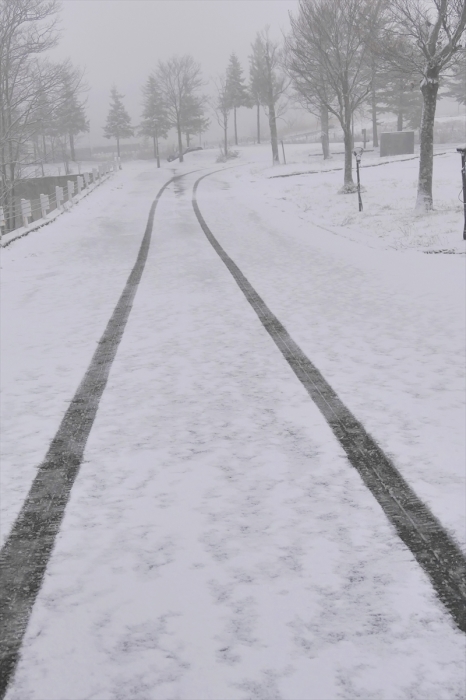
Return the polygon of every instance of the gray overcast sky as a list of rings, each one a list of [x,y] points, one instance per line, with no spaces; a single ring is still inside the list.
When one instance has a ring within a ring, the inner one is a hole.
[[[140,114],[141,87],[159,59],[163,60],[174,54],[188,53],[201,63],[206,79],[224,71],[230,54],[234,49],[239,57],[247,76],[248,67],[247,59],[255,34],[269,24],[273,35],[278,36],[289,27],[288,12],[297,8],[297,0],[63,0],[61,15],[62,36],[59,47],[53,52],[56,58],[69,57],[74,64],[85,67],[89,89],[87,109],[91,124],[92,144],[103,143],[102,130],[108,109],[110,87],[113,81],[125,96],[125,103],[134,123],[138,122]],[[87,140],[86,135],[82,140],[83,145]]]

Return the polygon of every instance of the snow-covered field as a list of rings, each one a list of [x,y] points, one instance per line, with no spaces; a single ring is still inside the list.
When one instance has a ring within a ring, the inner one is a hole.
[[[17,673],[6,696],[8,700],[253,700],[412,700],[460,700],[465,694],[464,638],[436,597],[426,577],[350,464],[326,423],[269,338],[200,228],[191,207],[192,185],[205,171],[221,169],[199,185],[198,204],[210,228],[278,318],[451,534],[464,548],[464,254],[424,254],[424,250],[461,250],[462,207],[458,201],[460,159],[455,152],[436,157],[435,212],[421,216],[413,212],[417,161],[396,162],[362,171],[365,211],[359,216],[356,196],[338,194],[342,171],[278,178],[274,176],[306,169],[304,146],[287,147],[288,165],[271,168],[269,146],[240,149],[240,157],[224,166],[215,165],[216,151],[189,154],[184,165],[133,162],[54,222],[2,250],[2,381],[3,385],[2,536],[6,538],[46,450],[82,377],[134,263],[155,193],[172,174],[200,170],[170,185],[158,204],[148,260],[66,511],[65,518],[28,626]],[[337,156],[328,164],[310,156],[310,171],[342,166]]]

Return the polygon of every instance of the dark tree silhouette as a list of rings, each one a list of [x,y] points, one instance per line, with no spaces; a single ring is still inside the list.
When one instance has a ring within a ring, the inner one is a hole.
[[[260,107],[266,103],[266,91],[264,58],[260,36],[256,36],[256,38],[252,45],[252,53],[249,57],[249,90],[251,102],[256,106],[257,136],[257,140],[260,145],[261,140],[260,127]]]
[[[120,140],[133,136],[134,131],[131,125],[131,119],[122,102],[124,95],[120,94],[114,84],[111,90],[111,99],[109,112],[107,118],[106,124],[104,128],[104,137],[108,139],[113,138],[117,141],[117,153],[120,157]]]
[[[153,139],[154,158],[157,160],[157,167],[160,168],[159,142],[159,138],[165,138],[170,128],[166,110],[161,90],[160,90],[154,75],[150,75],[143,89],[143,106],[142,121],[140,127],[140,133]]]
[[[226,75],[226,86],[229,100],[234,116],[234,129],[235,145],[238,145],[237,126],[237,109],[243,106],[250,107],[251,101],[244,79],[242,67],[234,51],[230,57]]]
[[[157,68],[156,75],[157,82],[161,91],[169,125],[177,130],[179,160],[183,163],[183,151],[182,134],[194,112],[195,116],[199,116],[205,98],[198,96],[198,91],[204,83],[202,78],[200,66],[189,54],[181,57],[175,56],[165,61],[160,61]]]
[[[70,67],[64,72],[63,81],[58,95],[59,103],[54,116],[54,119],[56,132],[69,138],[71,160],[76,160],[74,138],[80,133],[89,132],[89,124],[87,120],[83,102],[78,98],[84,89],[83,82],[83,75],[81,71]]]

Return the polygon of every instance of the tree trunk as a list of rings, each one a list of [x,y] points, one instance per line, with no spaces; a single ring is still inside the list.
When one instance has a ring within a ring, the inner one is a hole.
[[[375,84],[376,70],[375,63],[373,60],[372,65],[371,95],[372,128],[373,136],[373,147],[375,148],[379,146],[377,128],[377,101]]]
[[[74,141],[74,137],[72,133],[69,134],[70,148],[71,160],[74,161],[76,161],[75,147]]]
[[[157,153],[156,140],[156,136],[154,132],[153,137],[153,149],[154,159],[157,159]]]
[[[191,147],[190,146],[190,136],[189,132],[186,132],[186,140],[187,148]]]
[[[345,157],[344,168],[344,183],[342,192],[351,192],[355,190],[352,174],[353,140],[353,131],[352,127],[353,123],[353,115],[350,103],[348,81],[343,86],[343,99],[344,101],[343,122],[342,126],[344,134]]]
[[[423,106],[420,133],[420,155],[418,188],[416,205],[416,209],[424,211],[433,209],[432,185],[433,173],[433,141],[434,123],[437,100],[437,95],[439,87],[439,73],[438,69],[428,69],[427,80],[424,80],[421,89],[423,97]]]
[[[348,188],[348,191],[352,191],[354,187],[352,172],[352,138],[351,121],[347,125],[344,131],[345,160],[344,163],[344,188]]]
[[[235,139],[235,143],[236,147],[238,145],[237,126],[237,110],[235,106],[234,109],[234,129]]]
[[[180,163],[184,162],[183,153],[182,136],[180,123],[178,121],[177,127],[178,139],[178,143],[179,161]]]
[[[118,134],[116,138],[117,144],[117,155],[119,159],[120,157],[120,140]]]
[[[321,127],[322,135],[321,135],[323,155],[324,159],[330,159],[329,138],[329,118],[328,109],[323,105],[321,105],[320,113],[321,121]]]
[[[158,136],[156,133],[155,138],[156,157],[157,163],[157,168],[159,168],[161,167],[160,160],[159,147],[158,140]]]
[[[397,118],[397,131],[403,131],[403,112],[401,109],[398,111]]]
[[[403,108],[404,110],[403,103],[403,85],[401,81],[399,81],[398,88],[398,100],[397,123],[397,131],[403,131]]]
[[[261,139],[260,128],[260,104],[258,101],[257,106],[257,143],[260,144],[261,142],[260,137]]]
[[[45,134],[42,134],[43,155],[43,160],[45,163],[47,159],[46,144]]]
[[[276,121],[275,107],[273,99],[269,101],[268,109],[269,111],[269,123],[271,138],[271,142],[273,158],[273,164],[279,164],[278,139]]]

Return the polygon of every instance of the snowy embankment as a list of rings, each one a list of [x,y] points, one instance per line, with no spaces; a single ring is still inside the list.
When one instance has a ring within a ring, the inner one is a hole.
[[[458,700],[464,696],[464,639],[434,594],[429,582],[349,463],[316,407],[293,375],[202,233],[191,207],[192,185],[201,172],[178,181],[164,193],[157,209],[148,260],[47,571],[28,628],[17,673],[7,695],[7,700],[198,700],[305,699]],[[198,191],[199,208],[218,239],[284,325],[451,533],[462,542],[463,453],[464,259],[459,255],[424,255],[417,251],[375,249],[314,226],[301,207],[300,180],[268,179],[264,167],[270,149],[245,149],[232,167],[202,182]],[[173,174],[215,166],[215,152],[205,152],[160,171],[148,163],[133,163],[68,215],[3,250],[4,359],[4,405],[3,532],[5,536],[88,363],[134,263],[155,192]],[[331,189],[326,201],[329,212],[339,196]]]

